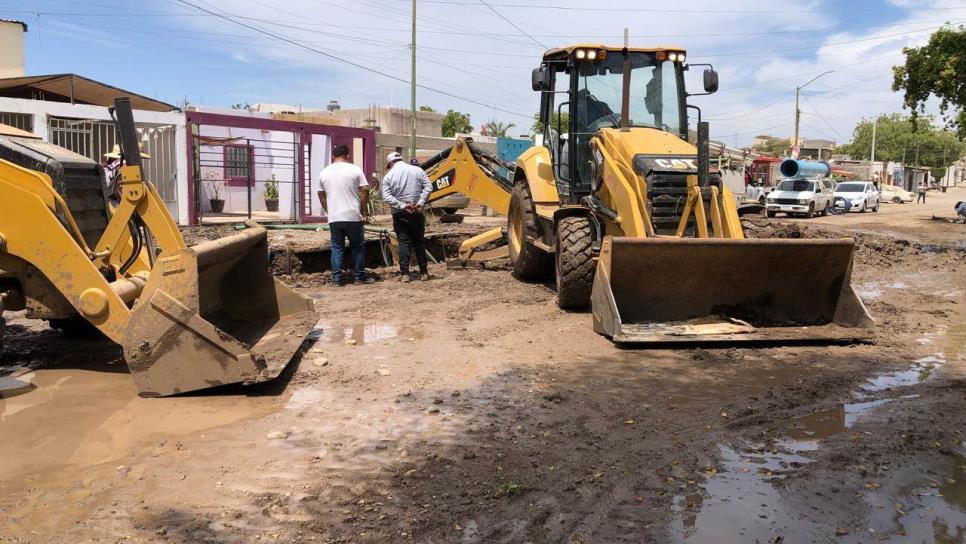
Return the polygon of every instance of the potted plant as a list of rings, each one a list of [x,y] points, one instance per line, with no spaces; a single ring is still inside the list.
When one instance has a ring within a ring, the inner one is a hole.
[[[205,175],[205,180],[208,187],[210,208],[213,213],[219,213],[223,212],[225,205],[225,200],[220,198],[220,193],[224,186],[224,181],[218,178],[218,175],[212,172],[210,172]]]
[[[263,195],[267,211],[273,212],[277,212],[279,207],[279,202],[278,183],[274,174],[265,182]]]

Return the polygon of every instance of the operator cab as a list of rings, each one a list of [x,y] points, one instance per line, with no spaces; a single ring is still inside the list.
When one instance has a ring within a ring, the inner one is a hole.
[[[599,130],[608,128],[627,129],[641,127],[665,131],[688,140],[688,121],[684,77],[686,54],[681,48],[628,48],[598,45],[577,45],[548,51],[540,66],[532,72],[532,88],[541,92],[539,123],[543,131],[544,145],[549,148],[553,161],[558,192],[563,202],[575,203],[592,192],[592,161],[590,141]],[[705,74],[706,91],[713,92],[717,89],[717,74],[711,70]],[[621,118],[626,91],[628,102],[626,128]],[[625,68],[630,74],[625,81]]]

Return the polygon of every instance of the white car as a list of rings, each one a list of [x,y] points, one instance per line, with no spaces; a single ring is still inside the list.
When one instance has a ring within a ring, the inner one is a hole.
[[[892,185],[883,185],[880,190],[880,202],[907,203],[914,201],[914,195],[910,192],[900,187]]]
[[[800,215],[807,217],[812,217],[817,214],[827,215],[832,205],[833,193],[831,181],[826,179],[787,179],[781,181],[777,187],[766,196],[766,216],[773,217],[778,213],[784,213],[789,216]]]
[[[879,206],[879,193],[872,182],[854,181],[840,183],[835,187],[834,196],[836,198],[842,197],[850,202],[852,206],[846,211],[852,211],[865,212],[867,209],[877,213]]]

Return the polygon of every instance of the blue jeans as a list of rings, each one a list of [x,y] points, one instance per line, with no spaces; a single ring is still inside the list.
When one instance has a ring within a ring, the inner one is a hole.
[[[365,260],[364,245],[364,229],[363,222],[351,221],[342,221],[329,223],[331,239],[331,265],[334,283],[342,280],[346,238],[348,238],[352,261],[352,272],[356,279],[366,279],[364,264]]]

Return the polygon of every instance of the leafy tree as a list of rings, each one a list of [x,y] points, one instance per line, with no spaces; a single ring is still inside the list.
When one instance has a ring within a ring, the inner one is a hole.
[[[531,134],[543,134],[544,128],[544,124],[539,119],[539,113],[534,114],[534,121],[531,127]],[[559,125],[562,129],[563,132],[566,132],[569,121],[569,114],[565,112],[562,112],[559,117]],[[555,130],[558,126],[558,114],[555,112],[551,112],[551,125]]]
[[[759,142],[751,148],[758,153],[777,157],[786,156],[790,150],[790,140],[787,138],[783,138],[768,136],[764,137],[762,142]]]
[[[430,106],[426,105],[420,105],[418,111],[423,112],[429,112],[436,113],[436,110]]]
[[[470,122],[470,115],[459,112],[449,109],[442,119],[442,133],[443,137],[452,137],[459,133],[468,133],[472,131],[472,125]]]
[[[943,168],[954,162],[966,152],[966,143],[959,140],[955,132],[937,128],[931,117],[920,117],[918,123],[918,132],[913,130],[914,121],[911,116],[898,113],[883,115],[874,120],[863,119],[856,125],[851,142],[838,148],[836,152],[848,154],[853,159],[870,160],[873,123],[876,123],[876,160],[901,162],[931,168],[934,176],[941,179]]]
[[[928,43],[924,47],[902,49],[906,57],[905,65],[894,67],[893,91],[905,90],[904,107],[910,109],[912,114],[913,129],[917,128],[917,118],[925,112],[926,103],[930,96],[935,95],[940,101],[939,108],[947,128],[956,130],[960,140],[966,139],[966,27],[961,25],[957,28],[945,26],[932,34]]]
[[[512,123],[504,123],[496,121],[489,121],[484,126],[485,133],[490,136],[501,137],[505,138],[509,129],[516,125]]]

